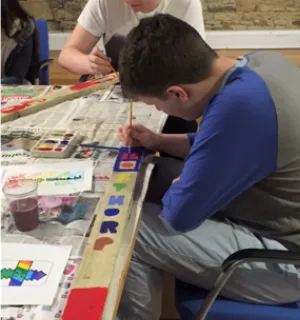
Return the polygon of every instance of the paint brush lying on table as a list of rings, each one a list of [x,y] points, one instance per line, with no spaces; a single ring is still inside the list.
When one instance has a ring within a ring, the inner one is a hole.
[[[109,146],[99,145],[91,143],[83,143],[79,145],[82,147],[90,148],[99,149],[116,150],[116,151],[120,150],[120,147]]]

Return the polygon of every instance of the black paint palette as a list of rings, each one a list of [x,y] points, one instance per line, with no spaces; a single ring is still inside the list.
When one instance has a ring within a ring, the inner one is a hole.
[[[77,132],[59,131],[51,131],[42,136],[42,138],[38,142],[31,150],[31,155],[36,157],[53,158],[65,158],[69,157],[76,146],[81,142],[83,137]]]

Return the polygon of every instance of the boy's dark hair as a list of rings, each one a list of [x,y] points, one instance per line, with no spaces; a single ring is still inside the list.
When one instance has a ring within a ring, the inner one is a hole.
[[[1,27],[7,37],[10,37],[10,34],[14,26],[16,19],[20,20],[21,27],[23,28],[25,23],[30,19],[33,17],[29,14],[27,12],[22,6],[19,1],[20,0],[1,0]],[[18,34],[15,34],[11,37],[15,38]]]
[[[152,96],[164,98],[166,90],[169,86],[196,83],[206,79],[210,74],[212,63],[218,56],[201,37],[197,31],[187,23],[168,14],[158,14],[153,17],[142,19],[137,27],[136,27],[129,33],[119,59],[119,67],[120,81],[123,89],[126,95],[133,98],[138,95]]]

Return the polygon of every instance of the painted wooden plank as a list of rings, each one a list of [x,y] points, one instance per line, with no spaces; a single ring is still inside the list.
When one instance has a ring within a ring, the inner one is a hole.
[[[74,283],[62,318],[64,320],[96,320],[103,319],[103,314],[107,300],[107,297],[113,277],[115,267],[122,243],[122,237],[128,221],[136,182],[139,168],[141,164],[143,153],[142,149],[132,147],[129,154],[128,148],[121,148],[113,170],[113,175],[102,202],[89,238],[84,253],[78,276]]]

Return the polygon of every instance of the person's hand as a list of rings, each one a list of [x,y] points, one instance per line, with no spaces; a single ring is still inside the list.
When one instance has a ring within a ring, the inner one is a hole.
[[[156,150],[156,152],[160,142],[160,134],[158,134],[148,129],[142,125],[135,125],[131,126],[133,127],[128,126],[122,127],[124,128],[119,128],[117,134],[120,141],[126,146],[137,147],[141,146],[146,148],[150,150]]]
[[[87,57],[88,70],[88,74],[90,74],[94,75],[102,73],[106,74],[112,72],[113,70],[112,66],[111,65],[111,59],[104,54],[98,47],[95,47],[92,51]]]
[[[180,180],[180,176],[178,177],[174,179],[173,178],[172,184],[173,184]]]

